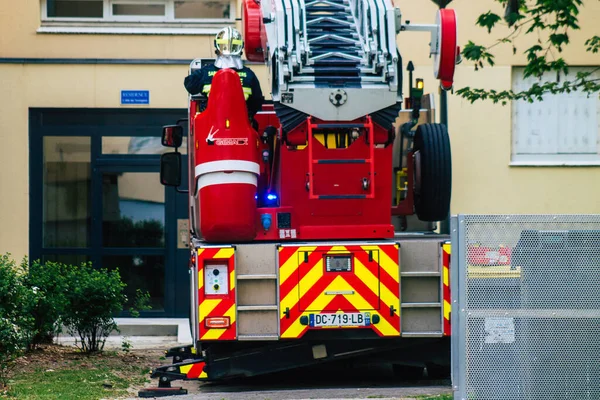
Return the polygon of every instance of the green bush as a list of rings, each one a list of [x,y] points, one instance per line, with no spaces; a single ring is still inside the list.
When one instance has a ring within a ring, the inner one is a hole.
[[[37,294],[24,285],[24,278],[26,274],[26,261],[19,265],[12,260],[9,254],[0,256],[0,383],[5,385],[6,373],[12,362],[25,350],[33,335],[33,319],[30,314]]]
[[[52,343],[55,336],[60,330],[60,326],[61,318],[67,309],[68,303],[66,295],[68,288],[68,278],[71,267],[64,264],[52,262],[47,262],[43,264],[38,261],[33,261],[29,267],[28,273],[25,280],[25,284],[36,294],[34,303],[31,314],[34,320],[34,334],[29,345],[30,349],[36,348],[39,344],[48,343]]]
[[[33,261],[29,267],[26,259],[20,264],[15,263],[7,253],[0,258],[0,380],[4,377],[9,364],[25,350],[34,348],[43,343],[50,343],[63,324],[69,333],[78,339],[76,344],[84,352],[102,351],[107,338],[113,330],[119,331],[113,317],[121,312],[127,303],[127,298],[124,292],[126,286],[122,281],[118,270],[94,269],[90,262],[77,266],[58,263]],[[139,316],[139,310],[149,310],[149,294],[138,289],[130,311],[133,316]]]
[[[113,330],[119,331],[113,318],[115,314],[121,311],[126,301],[123,291],[126,286],[121,280],[118,270],[109,271],[105,269],[94,269],[90,263],[86,263],[79,266],[74,266],[67,275],[68,281],[66,294],[67,306],[63,316],[62,321],[70,334],[80,339],[78,346],[83,352],[94,352],[103,350],[106,339]]]

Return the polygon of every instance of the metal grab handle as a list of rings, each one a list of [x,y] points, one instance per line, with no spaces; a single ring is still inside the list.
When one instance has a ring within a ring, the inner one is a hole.
[[[355,291],[351,290],[347,291],[327,291],[326,290],[325,295],[351,295],[355,294]]]

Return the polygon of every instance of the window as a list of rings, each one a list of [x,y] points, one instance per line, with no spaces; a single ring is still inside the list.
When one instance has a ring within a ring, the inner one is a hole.
[[[513,102],[512,117],[512,165],[600,165],[600,102],[597,94],[588,94],[581,92],[572,92],[563,94],[547,95],[540,101],[536,101],[532,103],[522,100]],[[525,90],[538,80],[534,78],[523,78],[523,68],[514,68],[513,73],[513,90],[518,91]],[[591,79],[600,79],[600,73],[595,66],[588,68],[570,68],[569,77],[575,77],[578,71],[595,71]],[[541,79],[548,81],[556,78],[556,74],[549,73]]]
[[[84,248],[90,246],[91,222],[90,192],[91,188],[91,141],[89,137],[55,137],[43,137],[43,221],[42,225],[43,237],[43,246],[47,248],[67,247],[72,248]]]
[[[155,29],[157,24],[166,29],[171,28],[192,28],[202,26],[215,26],[211,31],[189,33],[213,33],[222,27],[223,23],[233,23],[236,17],[234,13],[236,3],[231,0],[40,0],[42,12],[42,32],[67,32],[43,28],[62,27],[72,27],[75,33],[95,32],[102,33],[100,28],[113,27],[130,28],[129,32],[121,30],[117,33],[138,33],[131,28],[136,28],[141,31],[145,29],[144,33],[161,33]],[[95,27],[98,31],[88,31],[85,27]]]

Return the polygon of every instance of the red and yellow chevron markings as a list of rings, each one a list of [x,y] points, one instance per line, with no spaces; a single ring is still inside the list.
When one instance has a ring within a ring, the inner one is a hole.
[[[208,379],[208,375],[204,370],[205,362],[197,362],[199,363],[194,363],[186,365],[179,366],[179,370],[181,374],[185,374],[187,379]]]
[[[199,324],[200,340],[233,340],[237,339],[236,318],[235,264],[234,260],[235,250],[233,247],[208,247],[198,249],[198,274]],[[207,294],[206,292],[204,279],[205,273],[204,269],[212,265],[227,265],[228,281],[228,290],[226,294]],[[228,327],[220,328],[207,326],[208,322],[214,322],[218,323],[222,321],[228,321]]]
[[[373,329],[380,337],[400,336],[399,295],[399,273],[398,256],[399,248],[397,244],[384,245],[352,246],[280,246],[279,251],[280,300],[280,330],[282,339],[300,338],[310,329],[341,329],[337,326],[333,327],[310,328],[307,322],[311,315],[342,313],[370,313],[370,326],[344,326],[343,329]],[[325,256],[342,255],[350,256],[352,271],[326,271]]]
[[[443,282],[443,306],[444,322],[443,326],[444,336],[451,336],[451,322],[450,317],[451,311],[451,300],[450,277],[451,246],[451,245],[448,241],[442,245],[442,254]]]

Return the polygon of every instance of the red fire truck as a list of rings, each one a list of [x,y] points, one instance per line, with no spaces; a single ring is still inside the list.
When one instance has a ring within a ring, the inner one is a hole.
[[[450,248],[448,235],[436,233],[437,223],[448,216],[451,190],[451,154],[447,127],[436,123],[433,95],[425,95],[422,78],[413,83],[411,62],[407,98],[403,94],[403,62],[396,44],[396,34],[409,30],[430,32],[434,72],[443,90],[450,89],[458,57],[455,11],[442,8],[434,25],[403,24],[401,12],[386,0],[282,0],[266,1],[247,0],[242,4],[246,58],[268,64],[271,100],[255,117],[258,129],[249,122],[243,90],[235,70],[221,69],[214,75],[209,98],[190,95],[187,144],[189,182],[191,324],[194,343],[167,351],[174,363],[152,371],[161,388],[169,388],[172,381],[193,379],[213,381],[258,375],[342,359],[365,357],[384,359],[398,365],[427,366],[430,375],[450,370]],[[176,149],[161,156],[161,180],[164,185],[181,186],[182,125],[163,126],[163,145]],[[189,72],[201,66],[199,61],[193,61]]]

